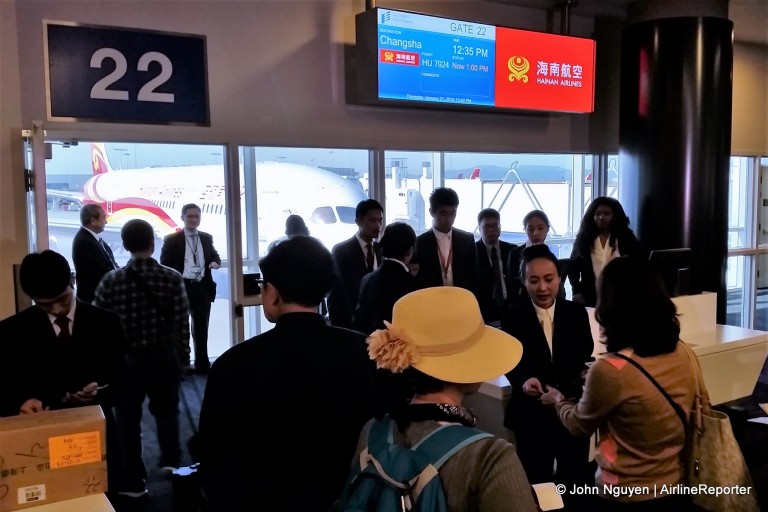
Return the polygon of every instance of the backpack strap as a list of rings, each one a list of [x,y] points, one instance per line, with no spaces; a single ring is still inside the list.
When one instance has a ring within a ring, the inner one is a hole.
[[[425,456],[431,463],[419,476],[417,480],[412,486],[411,495],[414,503],[416,503],[423,489],[438,473],[439,468],[456,453],[468,445],[485,438],[493,437],[493,435],[474,428],[458,425],[445,425],[436,429],[413,446],[412,450]]]

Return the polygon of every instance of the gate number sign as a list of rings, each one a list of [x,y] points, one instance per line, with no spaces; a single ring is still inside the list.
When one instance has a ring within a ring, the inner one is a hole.
[[[46,21],[45,25],[47,98],[49,119],[60,121],[91,121],[210,126],[207,83],[206,38],[202,36]]]

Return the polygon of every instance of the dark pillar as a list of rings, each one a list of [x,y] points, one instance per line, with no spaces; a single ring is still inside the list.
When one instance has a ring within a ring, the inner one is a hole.
[[[727,211],[732,107],[733,23],[725,18],[684,16],[644,21],[628,25],[622,32],[620,120],[619,142],[621,162],[620,199],[642,244],[649,250],[686,247],[694,250],[690,279],[691,294],[710,290],[718,294],[717,322],[725,323],[727,243]]]

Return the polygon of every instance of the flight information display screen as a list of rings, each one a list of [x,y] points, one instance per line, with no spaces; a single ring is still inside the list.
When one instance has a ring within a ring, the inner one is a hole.
[[[390,9],[374,8],[358,14],[357,21],[358,73],[357,99],[364,103],[433,106],[456,106],[464,108],[526,110],[587,113],[594,111],[595,41],[588,39],[527,31]]]
[[[434,102],[485,105],[494,106],[495,27],[490,25],[464,23],[453,20],[379,8],[378,39],[379,58],[378,62],[379,98]]]

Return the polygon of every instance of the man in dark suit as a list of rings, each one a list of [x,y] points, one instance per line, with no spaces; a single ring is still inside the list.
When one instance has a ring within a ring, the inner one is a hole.
[[[104,274],[118,267],[110,247],[101,237],[107,223],[106,214],[100,205],[89,204],[82,207],[80,211],[80,220],[82,226],[75,235],[72,245],[72,257],[75,269],[76,279],[76,291],[78,299],[89,303],[93,300],[95,290]]]
[[[417,289],[416,280],[410,273],[408,265],[415,252],[416,235],[413,229],[407,224],[403,222],[393,222],[386,227],[380,242],[383,258],[383,262],[379,268],[373,272],[366,275],[361,282],[360,295],[355,312],[352,325],[353,329],[369,334],[375,330],[385,328],[384,321],[391,321],[394,304],[403,296]]]
[[[34,305],[0,322],[0,376],[3,382],[3,390],[0,394],[0,417],[34,413],[42,411],[92,405],[101,406],[106,420],[109,484],[112,489],[117,489],[120,447],[112,407],[122,396],[124,388],[126,343],[120,321],[116,314],[76,299],[72,286],[71,270],[65,258],[54,251],[47,250],[40,253],[29,254],[23,259],[20,269],[20,283],[23,291],[35,301]]]
[[[299,236],[276,245],[259,263],[263,277],[262,294],[264,314],[275,328],[229,349],[214,362],[208,378],[200,414],[199,439],[202,482],[211,510],[240,512],[253,509],[253,497],[268,496],[284,486],[287,476],[296,474],[296,461],[309,459],[321,465],[289,498],[291,510],[326,511],[340,494],[349,470],[359,434],[365,422],[376,414],[374,364],[368,357],[364,334],[328,325],[317,309],[333,282],[333,262],[330,252],[315,238]],[[321,439],[308,438],[308,428],[322,433]]]
[[[360,202],[356,208],[356,216],[355,221],[358,227],[358,232],[351,238],[334,246],[332,250],[332,256],[334,263],[335,280],[328,298],[328,308],[330,321],[334,326],[351,328],[352,319],[358,299],[361,281],[364,276],[377,268],[381,263],[382,259],[379,247],[375,240],[379,236],[383,221],[383,208],[379,202],[373,199],[369,199]]]
[[[430,206],[429,211],[433,219],[433,227],[417,237],[417,254],[418,268],[417,281],[420,288],[439,286],[455,286],[467,289],[477,294],[477,256],[474,237],[472,234],[453,227],[459,202],[458,194],[450,188],[441,187],[434,190],[429,197]]]
[[[216,298],[216,284],[212,277],[212,270],[220,268],[221,259],[213,244],[213,236],[198,230],[201,219],[201,209],[196,204],[190,203],[182,207],[183,230],[165,237],[160,257],[160,263],[176,270],[182,274],[190,307],[192,336],[194,341],[195,359],[195,372],[205,374],[210,368],[207,345],[211,304]],[[183,361],[188,365],[190,361]]]
[[[505,412],[504,425],[514,431],[519,456],[531,484],[553,481],[567,485],[588,483],[591,477],[588,462],[588,439],[575,438],[563,427],[553,408],[542,404],[539,398],[549,384],[562,391],[569,398],[577,400],[581,397],[583,381],[594,347],[587,313],[585,307],[557,297],[561,280],[558,271],[558,260],[545,244],[527,247],[521,255],[525,264],[523,278],[530,300],[521,300],[502,316],[502,329],[520,340],[524,347],[521,363],[506,375],[512,385],[512,394]],[[554,460],[557,460],[557,472],[553,475]]]
[[[478,223],[481,239],[476,242],[478,265],[478,300],[485,323],[498,323],[503,309],[508,302],[507,278],[509,271],[507,264],[510,252],[518,246],[500,240],[501,229],[499,212],[491,208],[487,208],[478,213]]]

